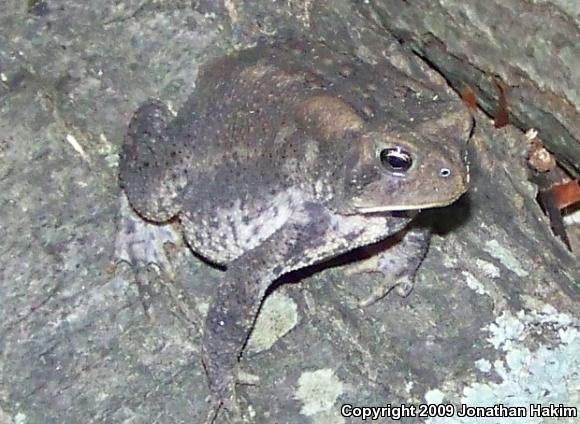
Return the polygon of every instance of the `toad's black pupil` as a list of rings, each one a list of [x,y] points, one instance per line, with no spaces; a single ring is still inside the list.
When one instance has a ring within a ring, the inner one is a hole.
[[[393,148],[387,148],[383,149],[380,153],[380,159],[382,164],[387,170],[395,172],[406,172],[410,168],[412,164],[412,160],[411,156],[408,152],[398,146]]]

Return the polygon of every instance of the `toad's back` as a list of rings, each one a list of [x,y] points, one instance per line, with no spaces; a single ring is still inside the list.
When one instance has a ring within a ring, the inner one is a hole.
[[[172,146],[161,154],[170,158],[178,175],[187,172],[195,175],[196,182],[193,195],[199,205],[207,197],[211,198],[209,209],[215,208],[216,195],[223,204],[247,193],[250,198],[263,197],[262,192],[277,192],[296,185],[308,186],[314,183],[312,172],[323,167],[332,173],[332,166],[325,147],[337,151],[341,148],[333,138],[331,146],[320,144],[321,138],[311,132],[303,131],[308,124],[303,106],[307,100],[322,95],[335,96],[345,101],[349,106],[348,112],[357,111],[354,125],[351,117],[343,115],[345,121],[339,122],[341,105],[321,101],[319,109],[322,113],[326,109],[332,116],[326,125],[336,128],[357,125],[360,117],[370,118],[381,110],[369,89],[377,88],[376,72],[369,72],[370,66],[344,54],[336,53],[322,44],[303,41],[296,41],[258,46],[218,60],[203,68],[199,76],[196,90],[169,126],[168,136],[184,154],[175,154]],[[387,81],[381,81],[382,92],[393,93],[393,88],[384,86]],[[261,190],[257,197],[252,190]]]

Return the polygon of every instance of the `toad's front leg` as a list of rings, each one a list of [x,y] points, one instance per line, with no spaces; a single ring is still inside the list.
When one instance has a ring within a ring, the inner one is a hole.
[[[304,254],[312,248],[312,244],[324,238],[329,228],[328,217],[320,207],[301,209],[293,215],[286,224],[259,246],[238,258],[229,266],[209,308],[205,324],[203,343],[203,360],[208,378],[212,403],[207,421],[214,422],[220,410],[225,408],[231,421],[235,422],[239,417],[235,394],[238,361],[245,343],[253,326],[257,313],[266,291],[272,282],[283,274],[311,263]]]
[[[370,306],[385,296],[393,290],[402,297],[406,297],[413,289],[416,274],[427,253],[431,236],[431,227],[414,224],[395,235],[391,241],[392,245],[349,270],[348,274],[354,274],[366,272],[378,272],[384,276],[383,282],[375,287],[371,295],[359,302],[359,306],[364,307]]]

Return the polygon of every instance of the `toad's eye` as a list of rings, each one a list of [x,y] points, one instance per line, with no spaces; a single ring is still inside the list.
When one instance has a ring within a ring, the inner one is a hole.
[[[405,150],[398,146],[396,147],[386,148],[380,151],[379,155],[382,166],[387,170],[394,173],[404,173],[408,171],[412,165],[413,161],[411,155]]]

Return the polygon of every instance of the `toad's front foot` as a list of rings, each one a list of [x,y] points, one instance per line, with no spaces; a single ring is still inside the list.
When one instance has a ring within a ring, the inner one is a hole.
[[[396,294],[401,297],[407,297],[413,289],[414,285],[414,277],[404,276],[393,282],[389,280],[384,281],[375,287],[370,295],[358,302],[358,307],[365,308],[372,305],[388,295],[391,291],[395,291]]]
[[[368,307],[384,297],[392,291],[403,297],[407,297],[413,289],[415,276],[427,252],[430,238],[430,229],[426,227],[412,226],[399,233],[394,237],[390,246],[374,256],[353,267],[348,273],[353,274],[368,272],[376,272],[383,275],[383,280],[381,284],[377,285],[369,296],[358,302],[358,307]]]

